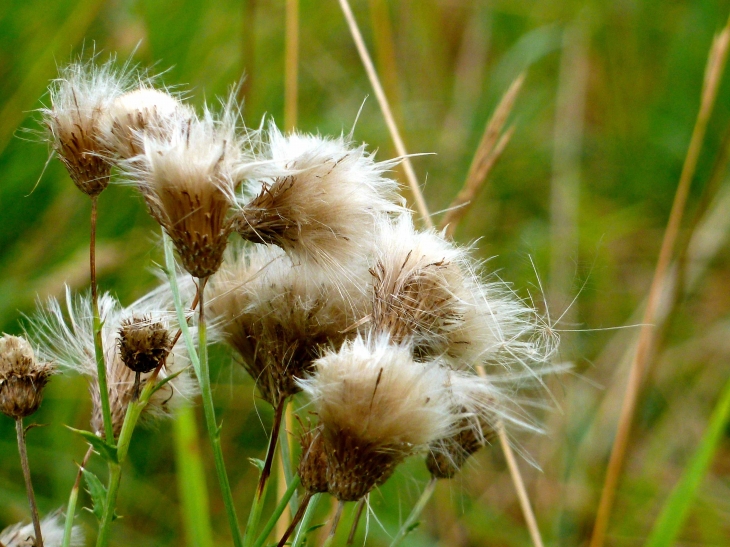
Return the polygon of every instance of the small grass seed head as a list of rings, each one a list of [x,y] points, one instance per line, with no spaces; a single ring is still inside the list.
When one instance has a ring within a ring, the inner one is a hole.
[[[111,164],[100,141],[102,122],[114,101],[129,89],[132,81],[132,74],[127,65],[120,69],[116,67],[114,58],[99,65],[94,55],[90,60],[73,62],[60,70],[59,78],[53,81],[49,87],[51,107],[40,110],[50,143],[67,169],[76,186],[87,195],[96,196],[108,186],[111,169]]]
[[[53,366],[49,363],[42,363],[37,361],[32,348],[26,339],[6,334],[0,340],[0,410],[9,417],[16,419],[23,418],[36,412],[42,402],[43,390],[54,370]]]
[[[341,501],[356,501],[388,479],[404,458],[422,450],[435,440],[449,435],[452,427],[451,404],[446,385],[448,379],[444,368],[437,363],[414,363],[410,348],[390,344],[387,338],[367,339],[359,337],[344,344],[338,352],[329,351],[315,362],[315,373],[299,383],[310,398],[315,412],[320,418],[327,462],[328,491]]]

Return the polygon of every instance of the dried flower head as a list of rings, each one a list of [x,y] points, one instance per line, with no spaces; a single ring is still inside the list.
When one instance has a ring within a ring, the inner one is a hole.
[[[102,64],[97,64],[96,58],[85,61],[77,61],[61,69],[59,77],[49,87],[51,106],[41,111],[51,144],[65,165],[73,181],[80,190],[90,196],[96,196],[105,189],[109,182],[111,165],[100,142],[101,124],[113,102],[129,88],[132,80],[128,65],[118,70],[113,58]]]
[[[49,363],[41,363],[36,360],[32,347],[25,338],[5,334],[0,340],[0,411],[12,418],[22,418],[35,413],[42,401],[43,390],[54,370],[53,366]]]
[[[170,336],[167,328],[162,322],[154,321],[149,317],[133,316],[122,321],[119,333],[119,343],[120,357],[126,366],[137,373],[146,373],[164,365],[171,348]]]
[[[165,132],[174,126],[168,121],[177,117],[184,119],[194,117],[194,113],[175,97],[165,91],[144,84],[140,87],[117,97],[108,107],[100,123],[100,140],[108,151],[117,158],[127,159],[143,153],[143,140],[146,133],[163,139],[167,136]]]
[[[331,268],[338,274],[346,270],[348,263],[372,251],[375,222],[379,215],[402,211],[401,198],[397,193],[397,183],[384,175],[395,165],[395,161],[376,163],[373,154],[367,154],[364,145],[356,146],[346,137],[331,138],[295,133],[285,136],[272,124],[268,133],[269,177],[260,181],[260,189],[252,189],[257,195],[249,201],[245,200],[237,217],[236,229],[243,238],[258,243],[270,243],[281,247],[297,261],[314,261],[322,267]]]
[[[103,422],[92,331],[93,315],[90,297],[78,297],[74,299],[66,292],[68,320],[64,319],[63,312],[57,300],[53,298],[30,319],[30,326],[41,343],[40,350],[41,355],[56,362],[60,367],[77,372],[90,378],[90,388],[93,406],[91,428],[98,435],[103,436]],[[124,324],[132,322],[134,317],[148,317],[151,324],[160,323],[169,331],[168,321],[175,315],[169,312],[151,308],[148,299],[141,299],[127,308],[122,308],[116,299],[106,292],[99,297],[100,318],[103,326],[102,337],[114,435],[119,435],[127,407],[135,395],[135,372],[123,362],[119,336]],[[182,373],[169,382],[166,387],[153,394],[142,415],[143,419],[151,420],[169,415],[171,411],[193,397],[196,393],[195,382],[188,374]],[[171,349],[159,378],[163,379],[187,367],[188,360],[182,344],[178,343]],[[147,372],[141,376],[142,386],[149,376]]]
[[[0,545],[7,547],[34,547],[35,543],[35,533],[32,524],[25,524],[19,523],[4,529],[0,534]],[[63,542],[64,528],[64,524],[60,510],[45,517],[41,522],[41,531],[43,542],[45,547],[61,547]],[[73,526],[70,545],[72,547],[81,547],[84,543],[83,530],[78,526]]]
[[[182,116],[174,116],[165,120],[160,130],[143,134],[143,153],[121,162],[122,169],[143,194],[150,212],[172,239],[186,270],[195,277],[204,278],[216,272],[220,265],[231,228],[231,221],[228,217],[229,210],[235,199],[234,192],[251,167],[243,151],[243,142],[237,131],[237,111],[230,101],[221,116],[217,117],[207,108],[202,118]]]
[[[293,264],[290,258],[276,247],[250,246],[237,256],[231,255],[209,287],[209,308],[220,324],[223,339],[235,349],[241,357],[243,365],[256,382],[264,398],[275,406],[281,399],[300,391],[295,379],[304,377],[311,369],[313,360],[318,357],[323,347],[338,347],[348,335],[344,331],[353,323],[366,302],[360,288],[353,272],[350,279],[335,281],[315,264]],[[363,266],[361,280],[367,274]]]
[[[340,500],[347,501],[358,500],[387,479],[404,458],[426,447],[435,440],[448,436],[453,424],[446,370],[437,363],[414,363],[409,347],[391,345],[385,336],[370,341],[359,337],[346,344],[337,352],[330,351],[315,362],[315,374],[299,383],[312,401],[313,406],[321,421],[327,465],[327,479],[329,492]]]
[[[416,232],[410,218],[404,215],[395,221],[384,221],[379,224],[378,241],[375,264],[371,271],[373,278],[373,294],[372,327],[376,332],[387,333],[395,342],[410,341],[417,359],[429,359],[443,355],[456,368],[472,367],[479,364],[497,364],[508,367],[518,364],[526,366],[547,360],[554,347],[543,343],[539,336],[539,318],[534,310],[515,297],[504,282],[497,280],[486,283],[479,278],[476,266],[466,250],[455,246],[434,231]]]
[[[327,474],[327,457],[325,452],[323,435],[321,426],[313,427],[309,423],[302,431],[300,435],[300,445],[302,449],[297,473],[301,479],[302,485],[306,492],[313,494],[316,493],[323,493],[328,491]]]

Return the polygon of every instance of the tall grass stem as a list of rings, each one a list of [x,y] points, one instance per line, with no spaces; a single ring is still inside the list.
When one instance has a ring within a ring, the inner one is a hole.
[[[61,547],[69,547],[72,537],[73,524],[80,486],[83,471],[88,463],[88,461],[93,453],[93,446],[90,445],[79,467],[75,481],[70,494],[66,513],[64,529],[64,534]]]
[[[406,520],[402,525],[391,542],[389,547],[395,547],[400,544],[407,534],[411,532],[413,528],[428,502],[431,498],[435,490],[438,480],[437,478],[432,477],[413,508]]]

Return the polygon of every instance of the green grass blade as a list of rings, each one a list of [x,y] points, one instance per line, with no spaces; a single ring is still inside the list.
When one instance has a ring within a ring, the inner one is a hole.
[[[679,481],[666,502],[657,520],[646,544],[647,547],[661,547],[671,545],[675,540],[683,525],[697,491],[713,459],[717,446],[723,435],[725,427],[730,417],[730,381],[728,381],[714,410],[707,429],[698,449],[692,458]]]
[[[194,409],[190,407],[183,407],[178,410],[174,426],[175,450],[176,455],[178,488],[182,507],[182,519],[187,545],[198,547],[214,547],[212,528],[209,515],[209,501],[204,467],[201,455],[198,432]]]

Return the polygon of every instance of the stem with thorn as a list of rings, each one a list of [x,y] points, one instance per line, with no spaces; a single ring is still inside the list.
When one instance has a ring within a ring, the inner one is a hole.
[[[35,534],[36,540],[34,544],[35,547],[43,547],[43,542],[38,512],[33,488],[31,478],[26,446],[25,435],[22,417],[16,418],[16,428],[18,447],[20,455],[21,465],[25,481],[26,488]]]

